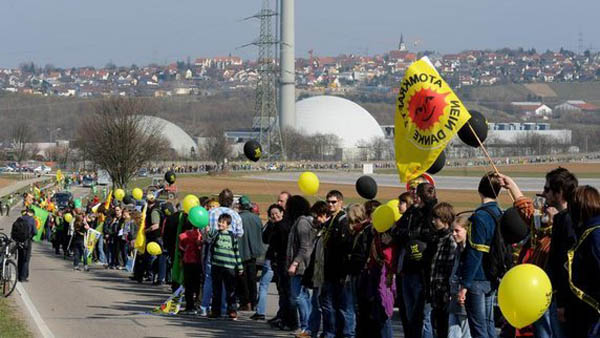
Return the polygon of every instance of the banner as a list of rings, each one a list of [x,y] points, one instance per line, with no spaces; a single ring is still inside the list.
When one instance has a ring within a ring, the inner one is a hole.
[[[397,101],[397,106],[395,116],[395,150],[398,173],[402,182],[407,182],[423,174],[433,163],[458,131],[471,117],[469,113],[460,100],[431,64],[429,58],[425,57],[413,63],[407,70],[401,83]]]
[[[41,239],[44,232],[45,228],[44,226],[49,215],[49,213],[45,210],[37,206],[31,205],[33,206],[29,206],[34,210],[34,214],[35,224],[37,232],[35,236],[33,238],[34,241],[39,242]]]
[[[92,254],[98,241],[102,238],[102,233],[96,230],[90,228],[87,231],[85,246],[87,250],[87,255],[89,258]]]

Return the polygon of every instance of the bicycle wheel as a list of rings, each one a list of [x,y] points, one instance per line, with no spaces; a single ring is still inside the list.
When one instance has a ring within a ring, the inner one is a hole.
[[[0,288],[2,289],[2,293],[4,297],[8,297],[14,290],[16,286],[17,282],[17,267],[14,261],[8,260],[7,259],[4,271],[2,271],[2,275],[0,281]]]

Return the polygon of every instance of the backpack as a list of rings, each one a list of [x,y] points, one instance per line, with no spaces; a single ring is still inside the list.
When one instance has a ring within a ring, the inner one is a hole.
[[[487,208],[481,208],[481,210],[489,214],[494,219],[495,227],[490,247],[489,253],[484,254],[482,263],[486,277],[491,283],[492,289],[497,289],[504,274],[514,266],[512,251],[512,247],[506,243],[501,233],[499,218],[492,211]]]
[[[11,233],[11,238],[15,241],[19,243],[23,243],[31,238],[30,233],[30,228],[28,222],[22,217],[20,217],[13,223]]]

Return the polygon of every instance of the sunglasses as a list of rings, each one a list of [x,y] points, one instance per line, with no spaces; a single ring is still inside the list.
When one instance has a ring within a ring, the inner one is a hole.
[[[327,200],[327,203],[330,204],[335,204],[339,201],[335,200]]]

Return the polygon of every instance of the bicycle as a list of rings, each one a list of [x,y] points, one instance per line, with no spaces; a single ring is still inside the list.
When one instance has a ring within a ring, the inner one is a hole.
[[[17,282],[17,264],[11,258],[15,253],[17,246],[15,242],[7,235],[1,232],[0,233],[0,258],[1,262],[0,269],[0,288],[4,297],[8,297],[15,289]]]

